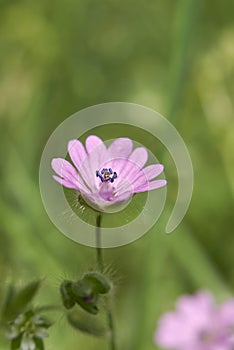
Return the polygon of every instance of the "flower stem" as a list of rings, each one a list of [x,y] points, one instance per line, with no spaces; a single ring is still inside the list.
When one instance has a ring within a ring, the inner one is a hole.
[[[101,222],[102,216],[103,215],[99,214],[96,219],[96,256],[98,268],[102,273],[104,269],[104,264],[101,243]],[[107,320],[110,332],[110,350],[116,350],[115,332],[114,328],[113,315],[108,301],[107,299],[106,308],[106,312]]]
[[[97,263],[98,267],[101,272],[103,272],[104,265],[103,258],[101,243],[101,218],[102,218],[101,214],[99,214],[96,219],[96,245]]]
[[[111,333],[110,342],[110,349],[112,350],[116,350],[115,333],[114,325],[113,321],[113,317],[112,313],[110,309],[107,309],[107,315],[109,328]]]

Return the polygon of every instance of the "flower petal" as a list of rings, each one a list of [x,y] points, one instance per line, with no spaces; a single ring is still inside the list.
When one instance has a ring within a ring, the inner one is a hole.
[[[136,164],[141,168],[144,166],[147,161],[148,157],[148,153],[146,149],[143,147],[138,147],[132,152],[128,159],[132,162]]]
[[[222,323],[226,325],[227,326],[233,327],[234,325],[234,300],[233,298],[226,301],[222,304],[220,305],[219,310],[219,316],[222,321]]]
[[[150,165],[140,171],[139,175],[137,174],[132,178],[132,182],[135,188],[140,186],[147,185],[148,182],[156,177],[162,173],[164,168],[162,164],[153,164],[151,165]]]
[[[104,210],[112,205],[116,204],[115,203],[127,201],[131,197],[133,193],[130,191],[126,192],[125,192],[120,195],[112,196],[108,196],[108,192],[106,197],[104,193],[95,192],[97,193],[95,193],[85,194],[85,199],[88,201],[86,202],[92,206],[92,204],[99,210]]]
[[[115,197],[115,202],[124,201],[128,200],[131,196],[132,197],[133,194],[132,191],[125,191],[125,192]]]
[[[96,176],[96,171],[100,169],[106,157],[106,146],[104,142],[98,137],[94,135],[90,135],[86,140],[86,148],[88,155],[83,164],[81,171],[82,176],[88,184],[94,193],[97,189],[98,182]]]
[[[129,192],[133,193],[133,187],[131,183],[131,178],[133,173],[136,174],[140,171],[140,168],[136,164],[132,162],[127,159],[115,159],[115,167],[112,168],[113,171],[116,171],[118,177],[114,180],[113,187],[115,187],[115,192],[119,195],[123,194],[125,192]],[[104,167],[108,168],[111,167],[111,161],[104,163]],[[100,179],[98,179],[99,184],[100,186]]]
[[[61,178],[69,180],[70,182],[77,181],[78,174],[74,167],[66,160],[61,158],[53,158],[51,164],[52,168]]]
[[[68,152],[71,159],[74,164],[79,171],[81,170],[82,165],[84,161],[87,156],[87,154],[83,145],[79,140],[70,140],[68,144]]]
[[[92,153],[95,149],[97,149],[100,145],[104,145],[104,143],[102,139],[95,135],[91,135],[86,138],[86,149],[88,154]]]
[[[110,167],[114,170],[115,170],[118,164],[119,159],[127,159],[130,155],[132,151],[133,145],[133,141],[128,138],[118,138],[111,143],[107,151],[107,156],[106,160],[110,162]],[[120,173],[120,168],[119,171]]]
[[[150,180],[156,177],[162,173],[164,169],[164,166],[161,164],[153,164],[151,165],[150,165],[143,169],[144,172],[148,180]]]
[[[58,181],[59,177],[54,177],[55,180],[60,183],[64,186],[69,188],[73,188],[79,190],[81,190],[85,192],[89,192],[88,188],[86,186],[83,181],[79,176],[76,170],[67,160],[60,158],[54,158],[51,163],[52,169],[60,176],[62,181]]]
[[[79,187],[75,184],[73,183],[68,180],[63,179],[55,175],[53,175],[54,180],[61,184],[62,185],[67,188],[71,188],[74,189],[79,190]]]
[[[131,154],[124,165],[120,170],[119,175],[123,178],[128,179],[129,182],[133,183],[134,178],[138,177],[140,175],[140,171],[147,161],[148,157],[148,153],[146,149],[143,147],[137,147]]]
[[[184,331],[185,325],[184,320],[180,316],[173,312],[168,312],[162,316],[159,322],[158,328],[154,338],[156,344],[163,348],[176,349],[182,349],[186,342],[185,337]]]
[[[163,187],[167,184],[167,181],[163,179],[161,180],[157,180],[149,182],[144,185],[140,186],[136,188],[134,188],[134,193],[144,192],[147,191],[152,190]]]

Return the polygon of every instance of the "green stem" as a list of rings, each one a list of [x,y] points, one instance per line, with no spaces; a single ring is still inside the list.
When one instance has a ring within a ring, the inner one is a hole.
[[[115,334],[115,330],[114,326],[113,317],[112,313],[110,309],[107,309],[107,316],[109,328],[111,332],[110,345],[110,349],[112,350],[116,350]]]
[[[101,222],[102,216],[100,213],[97,217],[96,222],[96,256],[98,268],[102,273],[104,269],[104,264],[102,251],[101,240]],[[110,332],[110,350],[116,350],[115,332],[113,319],[113,315],[108,301],[107,300],[106,308],[106,312],[107,320]]]
[[[104,265],[103,258],[101,243],[101,219],[102,217],[100,213],[97,217],[96,222],[96,245],[97,263],[98,267],[101,272],[103,272]]]

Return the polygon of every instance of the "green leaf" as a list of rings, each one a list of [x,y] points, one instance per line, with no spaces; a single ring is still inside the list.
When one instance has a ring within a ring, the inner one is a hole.
[[[33,338],[35,345],[36,343],[36,349],[39,350],[44,350],[44,344],[43,340],[35,337]]]
[[[69,323],[72,327],[85,333],[87,333],[98,337],[102,337],[107,335],[107,332],[104,325],[103,324],[102,320],[96,316],[93,316],[83,312],[82,310],[76,311],[78,310],[72,310],[74,311],[68,313],[67,315],[67,319]]]
[[[104,294],[108,293],[111,287],[109,282],[106,277],[102,274],[97,272],[90,272],[85,275],[83,279],[85,280],[83,281],[87,281],[91,283],[92,283],[93,289],[96,293]]]
[[[19,291],[15,293],[14,289],[8,293],[7,302],[5,305],[4,314],[5,318],[9,319],[16,315],[25,310],[26,307],[31,301],[37,292],[40,286],[41,282],[42,281],[38,280],[30,283],[23,288]]]
[[[20,335],[20,336],[16,338],[11,341],[11,350],[16,350],[20,349],[20,345],[22,337],[22,335]]]
[[[74,296],[72,290],[73,281],[65,280],[60,286],[60,291],[62,299],[63,304],[66,309],[70,309],[75,305],[75,301]]]
[[[5,302],[3,306],[2,312],[3,318],[7,318],[7,317],[9,310],[11,302],[15,294],[15,290],[13,285],[10,285],[8,290],[7,293]]]

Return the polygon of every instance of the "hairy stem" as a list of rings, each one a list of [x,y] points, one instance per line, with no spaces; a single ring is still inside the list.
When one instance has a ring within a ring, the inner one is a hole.
[[[97,217],[96,222],[96,256],[98,268],[102,273],[104,269],[103,252],[101,244],[101,222],[102,216],[100,213]],[[113,315],[110,306],[110,304],[107,299],[106,308],[106,312],[107,320],[110,332],[110,350],[116,350],[115,332],[114,329]]]

